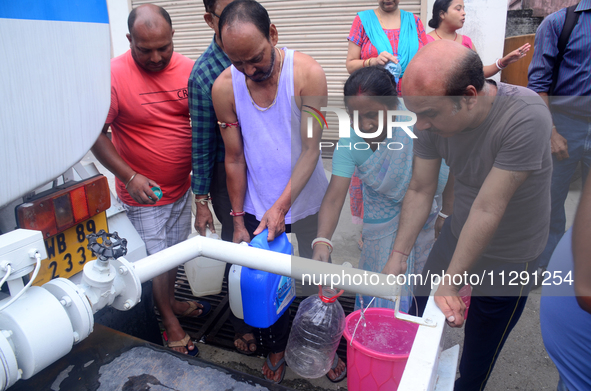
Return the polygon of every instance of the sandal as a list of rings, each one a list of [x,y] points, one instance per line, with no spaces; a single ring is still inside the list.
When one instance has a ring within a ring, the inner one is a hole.
[[[234,339],[234,343],[238,340],[240,340],[247,346],[247,350],[243,350],[239,348],[235,344],[236,351],[241,354],[249,356],[255,354],[257,350],[256,348],[254,351],[250,350],[251,345],[256,345],[254,346],[258,348],[256,344],[256,341],[254,337],[247,340],[243,336],[249,333],[244,334],[240,334],[236,333]]]
[[[190,350],[189,347],[190,338],[189,334],[185,334],[184,338],[178,341],[168,341],[166,345],[170,348],[177,347],[185,347],[189,356],[196,356],[199,354],[199,350],[195,344],[193,344],[193,350]]]
[[[326,376],[330,382],[334,383],[338,383],[344,379],[347,375],[347,369],[346,364],[344,369],[339,376],[333,379],[331,379],[327,372]],[[339,359],[338,354],[335,353],[334,359],[331,368],[333,371],[337,368],[339,363]]]
[[[283,357],[278,361],[276,365],[272,365],[270,358],[270,352],[266,359],[266,363],[269,369],[273,371],[275,374],[277,370],[278,370],[283,366],[284,366],[279,380],[278,381],[268,378],[263,374],[266,380],[270,381],[276,384],[280,384],[283,380],[285,376],[286,368],[287,365],[285,361],[285,357]]]
[[[175,316],[180,317],[186,317],[197,318],[204,317],[211,311],[211,306],[209,302],[205,301],[185,301],[189,305],[188,309],[181,314]],[[201,310],[201,314],[194,316],[190,316],[195,310]],[[200,309],[197,304],[202,305]]]

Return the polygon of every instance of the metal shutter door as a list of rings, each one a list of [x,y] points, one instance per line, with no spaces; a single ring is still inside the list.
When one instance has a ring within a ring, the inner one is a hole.
[[[272,23],[276,24],[279,34],[279,46],[297,50],[313,57],[324,69],[327,78],[329,97],[334,98],[341,98],[344,83],[348,76],[345,64],[348,43],[347,38],[356,12],[377,7],[377,0],[343,0],[339,1],[329,0],[284,0],[280,1],[260,0],[259,2],[268,10]],[[174,38],[175,50],[195,60],[211,43],[213,32],[203,19],[204,9],[202,0],[152,1],[132,0],[132,8],[147,3],[155,4],[163,7],[170,13],[175,31]],[[401,0],[399,5],[401,9],[420,15],[426,15],[426,0],[421,9],[421,0]],[[323,139],[338,139],[338,127],[335,115],[328,115],[329,129],[324,131]]]

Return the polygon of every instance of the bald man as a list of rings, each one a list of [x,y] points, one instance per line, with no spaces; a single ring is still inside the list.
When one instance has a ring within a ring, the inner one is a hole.
[[[484,388],[504,343],[522,313],[537,266],[538,257],[544,249],[549,229],[550,203],[550,183],[552,164],[550,151],[551,117],[542,99],[528,89],[484,79],[481,60],[476,53],[454,42],[442,40],[427,45],[414,57],[406,70],[402,90],[407,108],[417,114],[412,180],[403,202],[399,230],[392,253],[383,273],[398,274],[406,269],[406,254],[410,253],[418,233],[426,220],[436,188],[440,164],[444,158],[455,178],[453,214],[447,218],[423,271],[427,284],[417,287],[420,313],[426,304],[434,274],[447,274],[436,291],[435,301],[452,327],[460,327],[464,322],[465,306],[457,294],[463,284],[472,283],[473,290],[460,367],[460,378],[456,381],[455,390],[480,390]]]
[[[145,243],[148,256],[187,239],[191,229],[191,199],[190,183],[191,161],[191,129],[189,113],[187,83],[193,65],[193,61],[173,51],[173,31],[170,16],[163,8],[148,4],[138,7],[131,12],[128,19],[130,50],[111,60],[111,105],[103,131],[91,150],[103,165],[115,175],[117,196],[127,211],[127,215]],[[153,279],[154,300],[167,333],[169,347],[182,353],[195,355],[199,352],[175,316],[202,316],[208,311],[209,303],[181,302],[174,299],[174,285],[177,272],[176,268]],[[159,200],[152,188],[157,186],[162,189],[163,197]],[[112,141],[106,136],[109,126],[112,130]]]
[[[312,135],[308,137],[306,106],[318,109],[326,104],[327,86],[324,72],[318,63],[310,56],[285,48],[277,48],[278,33],[264,7],[253,0],[236,0],[226,6],[220,17],[218,29],[219,40],[232,65],[219,75],[212,88],[212,101],[220,126],[225,149],[225,165],[228,191],[232,208],[234,242],[249,241],[267,227],[269,241],[283,232],[293,232],[297,236],[299,256],[312,258],[312,244],[316,238],[318,211],[328,184],[323,168],[318,147],[322,131],[319,124],[313,122]],[[289,332],[289,311],[285,311],[281,318],[269,328],[257,331],[271,351],[263,367],[263,373],[267,379],[279,383],[285,375],[284,353]],[[335,356],[334,364],[327,377],[332,381],[341,381],[347,372],[344,363]]]

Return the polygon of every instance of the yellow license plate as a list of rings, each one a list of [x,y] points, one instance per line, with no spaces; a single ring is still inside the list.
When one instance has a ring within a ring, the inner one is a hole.
[[[67,278],[81,271],[86,262],[96,259],[92,254],[91,250],[87,249],[88,242],[86,235],[99,232],[102,229],[108,232],[107,223],[106,212],[102,212],[81,223],[45,240],[45,246],[48,254],[48,258],[41,261],[41,268],[33,285],[41,285],[57,277]]]

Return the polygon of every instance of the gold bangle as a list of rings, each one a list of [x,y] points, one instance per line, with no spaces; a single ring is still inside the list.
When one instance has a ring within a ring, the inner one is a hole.
[[[129,179],[126,183],[125,185],[125,189],[127,189],[129,185],[135,177],[137,174],[137,172],[134,172],[134,173]]]

